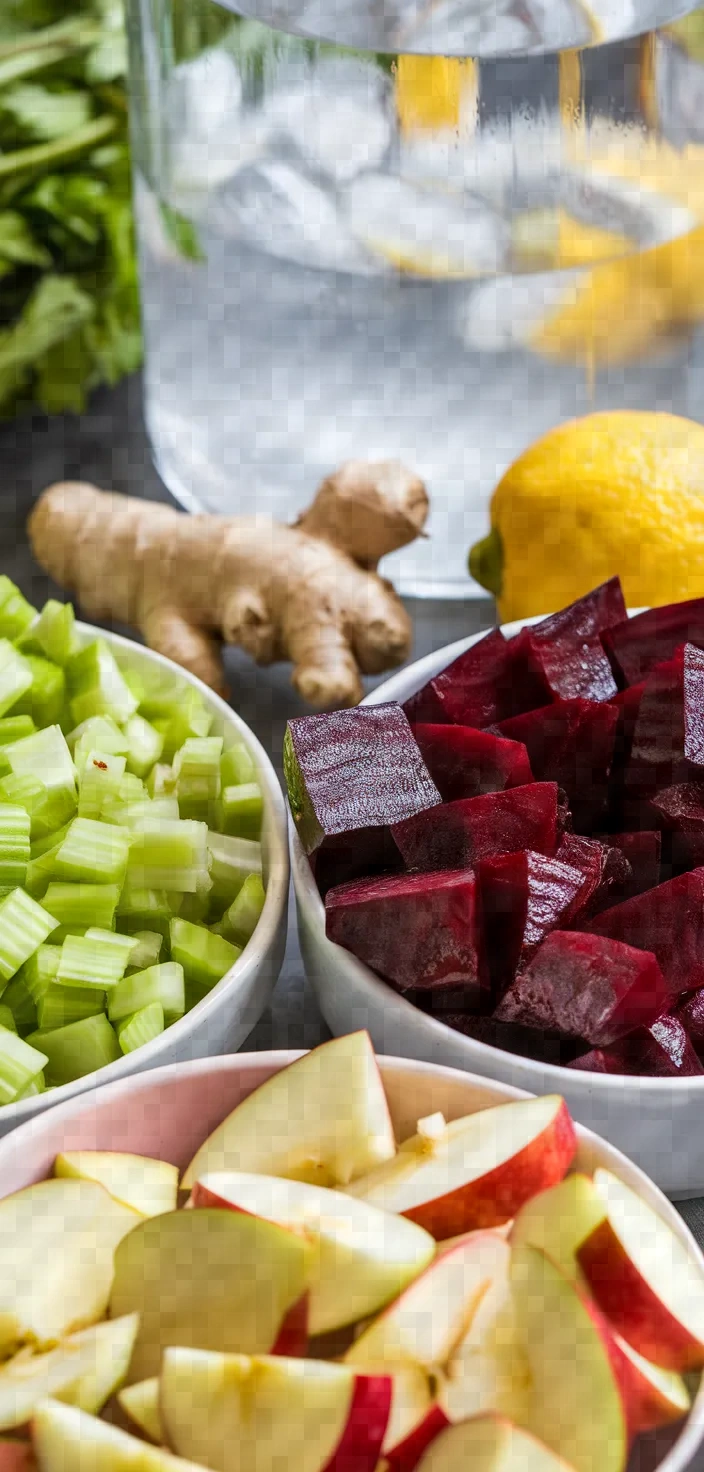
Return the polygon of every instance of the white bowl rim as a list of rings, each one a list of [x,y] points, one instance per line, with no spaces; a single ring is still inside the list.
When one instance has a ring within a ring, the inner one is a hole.
[[[263,781],[267,835],[271,850],[268,882],[262,914],[252,937],[234,965],[196,1005],[154,1039],[93,1073],[51,1089],[47,1097],[41,1094],[0,1107],[0,1122],[4,1132],[14,1132],[49,1108],[60,1107],[82,1093],[127,1079],[135,1081],[137,1061],[140,1073],[148,1069],[164,1050],[188,1036],[194,1025],[206,1022],[211,1013],[217,1012],[225,992],[236,987],[261,965],[274,939],[288,896],[290,873],[285,800],[272,762],[253,731],[229,704],[195,675],[146,645],[103,628],[77,620],[75,628],[82,637],[104,639],[117,650],[142,657],[198,690],[226,723],[236,728],[255,759]]]
[[[315,883],[312,871],[289,814],[289,832],[294,884],[297,901],[305,911],[307,923],[315,930],[320,944],[331,947],[331,961],[341,973],[370,988],[387,1010],[417,1020],[439,1044],[449,1035],[465,1048],[470,1068],[474,1058],[485,1057],[489,1060],[510,1057],[515,1068],[521,1072],[526,1088],[535,1092],[545,1092],[549,1079],[557,1092],[569,1082],[581,1079],[598,1094],[606,1095],[615,1088],[632,1095],[645,1093],[654,1097],[667,1095],[670,1089],[704,1092],[704,1074],[679,1078],[638,1075],[612,1075],[574,1071],[562,1065],[542,1062],[522,1055],[513,1055],[482,1041],[468,1037],[420,1010],[393,989],[350,952],[328,940],[325,934],[325,908]],[[483,630],[430,653],[397,672],[366,696],[362,705],[377,705],[392,701],[403,701],[492,630]],[[527,626],[540,622],[546,614],[500,625],[505,636],[511,637]],[[630,617],[647,610],[638,608],[627,611]]]
[[[273,1065],[280,1071],[310,1050],[304,1049],[272,1050],[209,1057],[161,1066],[128,1078],[118,1079],[100,1088],[98,1102],[102,1108],[114,1102],[117,1107],[128,1091],[145,1091],[177,1075],[197,1077],[233,1070],[245,1074]],[[522,1088],[447,1065],[377,1053],[377,1060],[383,1072],[385,1064],[404,1073],[421,1073],[450,1080],[461,1080],[477,1090],[499,1090],[508,1098],[518,1100],[531,1097],[530,1093]],[[686,1469],[700,1446],[704,1432],[704,1373],[703,1371],[685,1425],[674,1444],[655,1465],[654,1472],[672,1472],[676,1469]],[[21,1152],[24,1141],[31,1144],[42,1127],[42,1116],[36,1116],[0,1140],[0,1172],[4,1151]],[[55,1127],[73,1115],[89,1108],[91,1100],[85,1093],[66,1100],[45,1112],[46,1124]],[[579,1139],[605,1145],[618,1159],[627,1159],[623,1152],[596,1132],[574,1120],[574,1127]],[[643,1180],[667,1210],[676,1211],[662,1191],[640,1166],[628,1158],[628,1166],[635,1175]],[[704,1256],[687,1223],[676,1213],[683,1238],[693,1259],[704,1269]]]

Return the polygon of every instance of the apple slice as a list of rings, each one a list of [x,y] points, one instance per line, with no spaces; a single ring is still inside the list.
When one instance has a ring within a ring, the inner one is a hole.
[[[161,1411],[168,1442],[178,1453],[218,1472],[276,1472],[283,1465],[307,1472],[375,1472],[391,1404],[391,1382],[388,1375],[366,1376],[346,1366],[321,1361],[206,1353],[183,1348],[170,1348],[165,1351],[160,1381]]]
[[[519,1330],[512,1296],[507,1281],[498,1292],[498,1284],[483,1298],[469,1332],[450,1358],[439,1386],[438,1401],[450,1422],[455,1423],[482,1413],[495,1412],[521,1424],[528,1424],[532,1383],[529,1361]]]
[[[46,1180],[0,1200],[0,1240],[3,1244],[3,1269],[0,1284],[0,1358],[27,1340],[41,1347],[52,1344],[66,1334],[99,1321],[105,1314],[112,1282],[114,1248],[139,1220],[137,1213],[116,1201],[100,1184],[83,1180]]]
[[[542,1249],[565,1275],[572,1279],[582,1279],[576,1259],[577,1250],[595,1228],[603,1221],[606,1211],[603,1199],[590,1178],[578,1172],[569,1175],[557,1185],[539,1193],[521,1207],[512,1226],[511,1240],[514,1245],[527,1244]]]
[[[290,1310],[294,1310],[307,1290],[314,1261],[314,1247],[300,1234],[241,1212],[205,1209],[170,1213],[144,1220],[117,1246],[110,1312],[113,1317],[139,1310],[140,1326],[129,1372],[130,1384],[158,1373],[163,1347],[169,1344],[186,1344],[196,1348],[253,1353],[272,1351]]]
[[[162,1444],[164,1439],[159,1402],[159,1377],[151,1377],[148,1379],[122,1388],[117,1395],[117,1400],[123,1412],[146,1437],[155,1444]]]
[[[649,1431],[679,1419],[690,1410],[691,1398],[684,1380],[677,1372],[659,1367],[636,1353],[620,1336],[615,1334],[614,1338],[622,1357],[621,1373],[620,1378],[626,1392],[629,1426],[633,1434]]]
[[[488,1414],[473,1418],[440,1431],[417,1463],[419,1472],[456,1472],[460,1468],[471,1468],[473,1472],[573,1472],[567,1463],[529,1432],[520,1428],[502,1416]]]
[[[99,1411],[127,1373],[139,1323],[138,1314],[98,1324],[68,1337],[47,1353],[32,1356],[26,1349],[0,1367],[0,1431],[24,1426],[30,1420],[36,1405],[51,1396],[91,1412]]]
[[[37,1472],[37,1464],[34,1458],[33,1450],[29,1444],[17,1441],[7,1440],[0,1440],[0,1472]]]
[[[197,1465],[183,1460],[157,1447],[153,1447],[110,1424],[77,1409],[48,1399],[37,1408],[32,1425],[33,1444],[40,1472],[203,1472]]]
[[[326,1042],[269,1079],[243,1101],[207,1139],[186,1170],[181,1184],[189,1189],[200,1176],[213,1171],[247,1171],[301,1180],[322,1186],[345,1186],[352,1180],[393,1157],[396,1148],[392,1124],[381,1077],[368,1033],[360,1031]]]
[[[662,1367],[682,1371],[704,1367],[704,1270],[694,1263],[690,1252],[652,1208],[610,1172],[598,1168],[593,1181],[605,1204],[606,1216],[579,1248],[578,1261],[599,1306],[620,1335],[639,1353]]]
[[[551,1449],[571,1463],[576,1472],[623,1472],[629,1455],[629,1429],[625,1402],[618,1375],[619,1355],[609,1330],[599,1311],[574,1283],[570,1282],[541,1250],[523,1243],[512,1249],[511,1279],[518,1331],[526,1347],[532,1379],[531,1427]]]
[[[345,1354],[345,1363],[363,1367],[377,1365],[419,1364],[429,1373],[445,1365],[467,1333],[480,1301],[495,1281],[507,1288],[510,1251],[507,1243],[498,1233],[482,1231],[469,1234],[438,1255],[419,1277],[365,1329]]]
[[[349,1194],[406,1217],[429,1230],[439,1240],[479,1227],[493,1227],[511,1219],[528,1198],[562,1179],[576,1153],[575,1130],[563,1098],[553,1095],[489,1108],[436,1129],[436,1116],[431,1121],[432,1129],[423,1128],[403,1144],[395,1157],[348,1188]]]
[[[178,1189],[178,1167],[156,1159],[118,1152],[78,1151],[58,1154],[54,1166],[54,1176],[61,1178],[73,1178],[97,1181],[105,1187],[115,1199],[132,1208],[145,1217],[176,1210]]]
[[[295,1230],[307,1236],[315,1246],[315,1263],[311,1275],[308,1328],[311,1335],[326,1334],[374,1314],[412,1282],[434,1257],[436,1243],[429,1234],[411,1222],[395,1218],[373,1206],[339,1192],[301,1182],[244,1173],[213,1173],[198,1179],[192,1191],[193,1207],[231,1208]]]

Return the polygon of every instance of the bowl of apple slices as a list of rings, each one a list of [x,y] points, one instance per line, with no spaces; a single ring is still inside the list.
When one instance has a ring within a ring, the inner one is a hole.
[[[0,1141],[0,1472],[165,1472],[199,1468],[222,1472],[459,1472],[678,1472],[689,1464],[704,1437],[704,1259],[677,1212],[647,1177],[618,1151],[573,1121],[560,1095],[537,1097],[448,1068],[375,1056],[366,1031],[333,1039],[310,1053],[263,1053],[194,1061],[155,1070],[61,1104]]]

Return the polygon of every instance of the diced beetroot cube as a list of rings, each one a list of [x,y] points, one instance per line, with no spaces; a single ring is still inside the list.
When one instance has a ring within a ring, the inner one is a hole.
[[[605,935],[654,954],[659,963],[667,984],[671,1002],[684,993],[704,985],[704,869],[700,868],[668,881],[645,893],[637,895],[603,912],[586,927],[590,933]]]
[[[516,708],[511,675],[513,651],[498,627],[467,650],[430,681],[404,704],[404,708],[411,723],[454,723],[467,726],[483,727],[511,713]]]
[[[624,787],[625,775],[630,759],[635,729],[641,702],[645,689],[645,680],[639,684],[622,691],[608,703],[616,710],[618,718],[615,735],[609,787],[609,804],[612,821],[625,826],[630,823],[635,827],[640,827],[641,816],[639,801],[627,800]]]
[[[531,1058],[554,1065],[565,1066],[574,1056],[577,1045],[573,1042],[545,1032],[533,1031],[527,1028],[497,1021],[494,1017],[456,1013],[442,1014],[441,1020],[452,1029],[488,1046],[523,1057]]]
[[[607,803],[609,774],[611,769],[619,712],[612,704],[578,699],[557,700],[552,704],[502,722],[497,727],[500,735],[525,744],[535,780],[554,780],[567,792],[577,830],[590,829],[603,820]]]
[[[425,762],[444,802],[448,802],[531,783],[533,775],[525,747],[518,741],[506,740],[477,729],[458,725],[417,724],[412,730]]]
[[[578,697],[593,701],[607,701],[618,691],[608,658],[601,643],[600,634],[625,618],[625,608],[619,578],[613,578],[563,610],[522,631],[517,640],[516,656],[543,683],[546,693],[545,699],[570,699]]]
[[[389,838],[389,825],[442,801],[430,776],[403,710],[396,702],[293,719],[288,725],[284,747],[284,765],[290,805],[301,843],[308,854],[317,853],[316,877],[328,884],[358,873],[373,872],[393,861],[394,847]]]
[[[549,932],[568,924],[585,884],[585,877],[581,871],[556,859],[527,850],[486,859],[479,864],[477,871],[481,912],[484,929],[484,970],[482,980],[494,1004],[499,1000],[518,972],[524,969]]]
[[[676,1009],[673,1015],[682,1025],[696,1052],[700,1054],[704,1052],[704,987],[683,1000]]]
[[[479,943],[475,877],[471,869],[446,873],[406,875],[357,880],[330,890],[326,897],[326,933],[329,939],[345,947],[400,991],[463,987],[463,1011],[479,1005]]]
[[[409,870],[455,869],[475,866],[483,857],[528,848],[547,854],[554,854],[557,838],[557,788],[555,783],[535,783],[453,802],[393,825],[390,831]]]
[[[670,860],[675,870],[686,870],[704,864],[704,783],[681,783],[662,790],[651,799],[650,806],[656,817],[669,834]]]
[[[603,1050],[596,1049],[567,1064],[569,1068],[602,1073],[659,1077],[689,1077],[704,1074],[704,1070],[680,1022],[673,1016],[663,1016],[649,1027],[636,1032]]]
[[[606,900],[609,907],[631,897],[657,887],[660,881],[661,834],[657,831],[648,830],[640,832],[630,832],[602,835],[602,841],[610,846],[611,852],[620,851],[628,862],[630,873],[617,878],[610,888]]]
[[[581,920],[599,912],[610,902],[612,890],[621,887],[628,882],[631,876],[631,867],[626,857],[619,849],[608,846],[608,842],[587,838],[579,834],[565,833],[555,854],[558,859],[580,870],[584,875],[585,883],[571,916],[571,926],[579,930]]]
[[[656,1021],[668,1005],[667,987],[654,955],[608,938],[571,931],[554,930],[545,939],[526,969],[514,979],[493,1014],[496,1020],[559,1034],[566,1038],[583,1039],[594,1046],[607,1046],[633,1031]]]
[[[704,652],[689,643],[669,661],[656,667],[647,678],[636,721],[630,757],[624,775],[624,793],[627,801],[650,796],[659,789],[695,778],[704,765]]]
[[[642,680],[659,664],[672,658],[678,647],[687,642],[697,645],[704,645],[704,599],[696,599],[651,609],[612,627],[602,635],[602,640],[618,679],[625,685],[633,685]]]

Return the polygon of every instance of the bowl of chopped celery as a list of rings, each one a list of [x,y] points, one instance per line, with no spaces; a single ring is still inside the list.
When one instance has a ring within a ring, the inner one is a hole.
[[[225,702],[191,675],[142,645],[75,621],[72,606],[51,600],[41,611],[32,608],[8,578],[0,577],[0,1136],[44,1109],[97,1085],[161,1064],[236,1051],[269,1003],[285,948],[289,868],[284,801],[274,769],[254,734]]]

